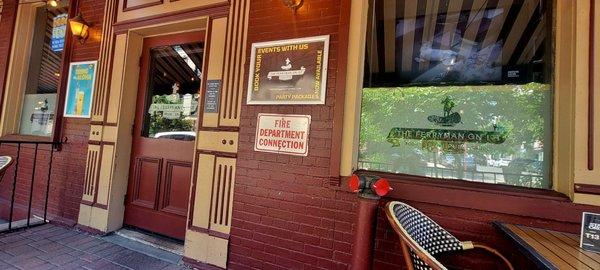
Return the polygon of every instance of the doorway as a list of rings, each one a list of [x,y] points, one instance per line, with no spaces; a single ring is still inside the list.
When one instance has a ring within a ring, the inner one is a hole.
[[[201,84],[204,49],[204,31],[144,38],[140,62],[140,73],[133,131],[131,162],[126,200],[124,223],[131,226],[170,237],[183,240],[185,236],[194,153],[199,110],[199,93]]]

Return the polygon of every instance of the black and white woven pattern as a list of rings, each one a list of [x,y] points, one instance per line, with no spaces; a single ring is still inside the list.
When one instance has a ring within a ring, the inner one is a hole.
[[[432,256],[439,253],[450,251],[456,251],[463,250],[461,242],[428,217],[411,206],[401,203],[396,203],[393,208],[394,213],[399,222],[402,227],[415,242]],[[415,269],[422,270],[432,269],[424,263],[411,249],[411,255],[414,266]]]

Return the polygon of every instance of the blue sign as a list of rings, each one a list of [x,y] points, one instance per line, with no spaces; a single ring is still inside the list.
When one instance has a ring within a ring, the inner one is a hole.
[[[79,62],[70,64],[69,79],[68,81],[64,117],[88,118],[91,116],[91,109],[94,92],[94,88],[96,72],[97,61],[91,61],[87,62]]]
[[[67,27],[68,19],[68,14],[60,14],[55,17],[53,21],[53,26],[51,40],[50,42],[52,51],[59,52],[63,50],[65,45],[65,39]]]

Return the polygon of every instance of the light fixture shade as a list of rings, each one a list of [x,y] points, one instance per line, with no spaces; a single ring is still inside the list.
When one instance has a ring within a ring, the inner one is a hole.
[[[81,41],[85,41],[89,36],[89,25],[83,18],[81,14],[78,14],[77,16],[69,20],[69,23],[72,34],[76,37]]]
[[[47,4],[52,7],[57,7],[58,5],[58,1],[54,0],[49,0],[51,1],[47,1]]]

